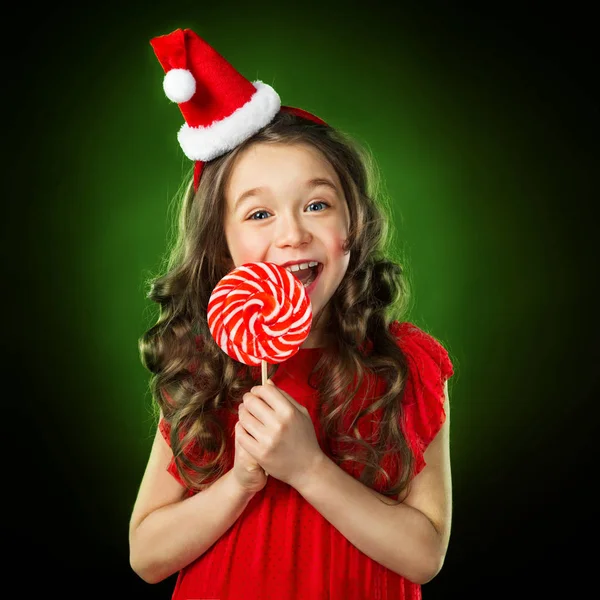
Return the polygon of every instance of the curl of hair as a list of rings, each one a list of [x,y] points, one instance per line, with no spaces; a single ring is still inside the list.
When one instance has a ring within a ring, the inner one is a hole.
[[[147,297],[161,308],[156,323],[139,338],[140,359],[151,375],[149,384],[156,416],[161,413],[171,426],[170,443],[179,473],[190,489],[202,490],[207,480],[224,474],[227,436],[215,412],[221,409],[236,411],[244,393],[260,382],[260,369],[241,364],[224,353],[211,336],[207,322],[207,306],[214,287],[232,268],[223,229],[226,182],[237,157],[254,143],[307,144],[319,150],[333,166],[341,182],[350,213],[350,225],[346,248],[350,253],[348,270],[329,303],[329,307],[313,317],[314,330],[326,319],[331,340],[312,371],[309,384],[318,391],[321,404],[321,421],[327,440],[360,448],[358,453],[331,454],[335,462],[354,461],[364,466],[359,479],[371,488],[380,474],[387,485],[382,494],[395,498],[409,485],[415,460],[399,425],[402,421],[402,398],[407,370],[405,359],[388,328],[393,319],[401,320],[409,306],[409,279],[390,249],[387,206],[379,189],[379,177],[370,153],[340,132],[281,111],[269,125],[227,154],[205,164],[197,193],[193,192],[191,174],[186,187],[177,198],[177,227],[159,275],[150,278]],[[342,431],[342,415],[349,414],[352,401],[368,370],[386,381],[386,392],[359,411],[348,431]],[[376,441],[361,439],[356,422],[381,408],[382,417]],[[183,450],[194,442],[215,457],[203,466],[195,464]],[[392,481],[380,462],[388,452],[399,468],[397,481]],[[269,365],[269,378],[277,371],[278,365]]]

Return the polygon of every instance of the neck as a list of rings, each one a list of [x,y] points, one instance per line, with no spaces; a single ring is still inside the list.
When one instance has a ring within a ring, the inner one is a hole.
[[[299,348],[306,349],[326,346],[331,337],[327,332],[326,328],[330,321],[330,306],[328,302],[317,314],[313,315],[312,327],[310,332],[306,339]]]
[[[302,349],[308,349],[313,348],[322,347],[326,346],[330,338],[330,336],[319,330],[320,331],[315,330],[310,332],[308,336],[304,342],[300,347]]]

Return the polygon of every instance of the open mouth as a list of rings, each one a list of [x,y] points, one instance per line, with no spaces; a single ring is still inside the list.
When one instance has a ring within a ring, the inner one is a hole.
[[[312,267],[308,267],[304,269],[293,271],[292,274],[304,285],[305,289],[315,282],[322,270],[323,266],[320,262],[318,264]]]

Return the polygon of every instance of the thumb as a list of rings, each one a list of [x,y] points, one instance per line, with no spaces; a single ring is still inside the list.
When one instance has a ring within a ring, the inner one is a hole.
[[[299,410],[304,413],[308,415],[308,411],[305,406],[304,406],[298,402],[291,396],[286,392],[278,388],[276,388],[284,397],[289,402]],[[275,385],[270,379],[266,382],[269,383],[274,387],[276,387]]]

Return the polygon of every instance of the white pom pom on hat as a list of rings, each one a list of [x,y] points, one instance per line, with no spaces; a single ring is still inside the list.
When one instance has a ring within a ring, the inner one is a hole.
[[[193,75],[188,69],[174,68],[167,72],[164,77],[163,84],[164,91],[167,97],[172,101],[179,104],[190,100],[196,92],[196,81]]]

